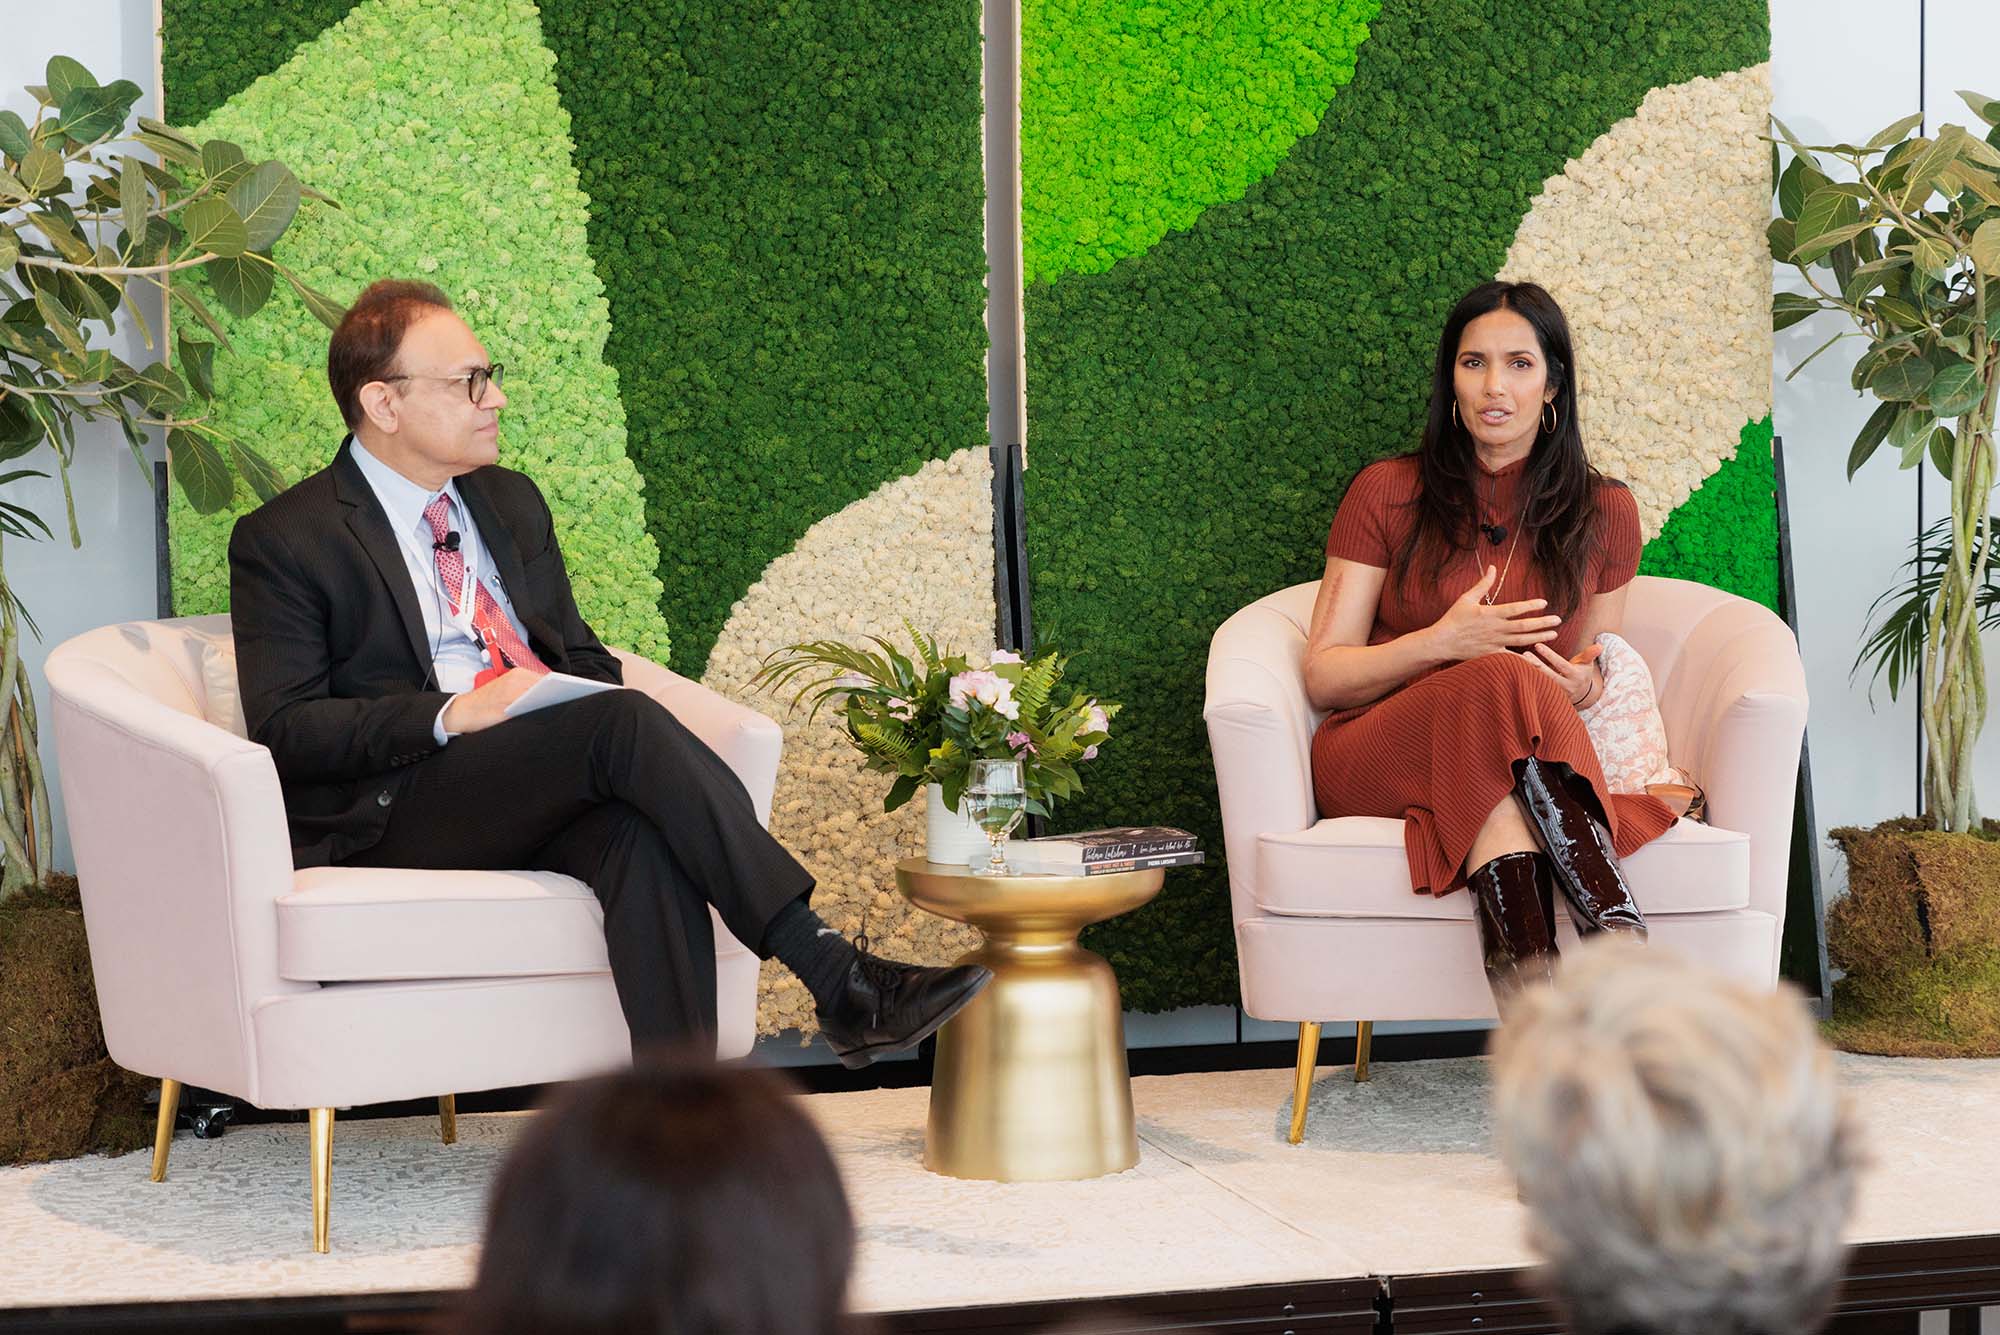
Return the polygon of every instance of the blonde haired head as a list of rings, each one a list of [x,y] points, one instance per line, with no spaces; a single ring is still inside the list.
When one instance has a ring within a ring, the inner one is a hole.
[[[1494,1042],[1496,1125],[1501,1156],[1517,1179],[1556,1296],[1578,1332],[1644,1331],[1657,1335],[1788,1335],[1813,1329],[1826,1314],[1845,1254],[1840,1235],[1853,1199],[1857,1154],[1852,1115],[1836,1087],[1833,1063],[1795,989],[1755,991],[1697,968],[1658,948],[1600,938],[1567,955],[1553,985],[1523,993]]]

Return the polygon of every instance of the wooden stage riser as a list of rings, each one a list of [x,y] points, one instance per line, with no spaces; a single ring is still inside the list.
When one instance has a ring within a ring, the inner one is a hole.
[[[1020,1335],[1066,1324],[1086,1325],[1096,1332],[1223,1332],[1227,1335],[1273,1335],[1344,1332],[1350,1335],[1543,1335],[1561,1330],[1551,1306],[1530,1286],[1530,1272],[1514,1269],[1349,1280],[880,1314],[870,1324],[883,1335]],[[212,1332],[216,1335],[317,1335],[364,1331],[376,1335],[435,1335],[450,1298],[443,1292],[303,1299],[0,1311],[0,1332],[47,1335],[135,1335],[156,1331]],[[1828,1335],[1916,1335],[1921,1312],[1950,1310],[1950,1335],[1978,1335],[1981,1307],[2000,1306],[2000,1234],[1862,1245],[1854,1251]]]

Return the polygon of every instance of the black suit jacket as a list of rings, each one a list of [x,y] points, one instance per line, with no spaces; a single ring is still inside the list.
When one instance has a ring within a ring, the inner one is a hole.
[[[421,602],[389,520],[344,440],[332,463],[237,521],[229,545],[232,626],[243,709],[251,739],[271,749],[281,781],[296,866],[326,865],[368,847],[380,838],[405,769],[438,751],[432,725],[449,696],[437,687]],[[619,661],[602,645],[576,608],[549,509],[534,482],[514,470],[490,465],[456,478],[457,489],[537,655],[552,668],[597,680],[622,682]]]

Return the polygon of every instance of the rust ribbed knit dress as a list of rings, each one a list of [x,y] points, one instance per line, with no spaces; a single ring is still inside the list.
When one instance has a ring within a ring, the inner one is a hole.
[[[1446,893],[1464,886],[1464,861],[1482,824],[1514,784],[1511,762],[1530,755],[1565,763],[1590,784],[1608,820],[1617,854],[1625,857],[1669,828],[1675,819],[1668,806],[1651,796],[1609,793],[1586,728],[1561,685],[1519,654],[1501,652],[1431,670],[1369,705],[1335,713],[1322,722],[1312,742],[1315,797],[1322,816],[1401,817],[1413,887],[1419,892]],[[1328,555],[1389,570],[1368,643],[1380,644],[1435,623],[1482,575],[1484,566],[1503,567],[1519,526],[1518,490],[1526,459],[1478,479],[1484,520],[1508,526],[1508,541],[1448,561],[1442,579],[1402,578],[1394,567],[1414,516],[1413,501],[1421,485],[1415,457],[1378,461],[1357,475],[1338,509],[1327,543]],[[1582,585],[1586,595],[1617,590],[1637,573],[1641,538],[1636,501],[1622,484],[1599,490],[1600,538]],[[1530,535],[1524,535],[1492,600],[1499,604],[1546,596],[1544,581],[1533,560]],[[1550,647],[1566,658],[1577,653],[1580,622],[1573,614]]]

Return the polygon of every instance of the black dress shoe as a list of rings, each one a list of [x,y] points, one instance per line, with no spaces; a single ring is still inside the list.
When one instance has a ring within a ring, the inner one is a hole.
[[[881,959],[859,950],[839,994],[831,1004],[817,1009],[818,1022],[830,1048],[846,1068],[859,1069],[879,1058],[909,1049],[934,1033],[993,979],[991,971],[979,965],[924,967]]]

